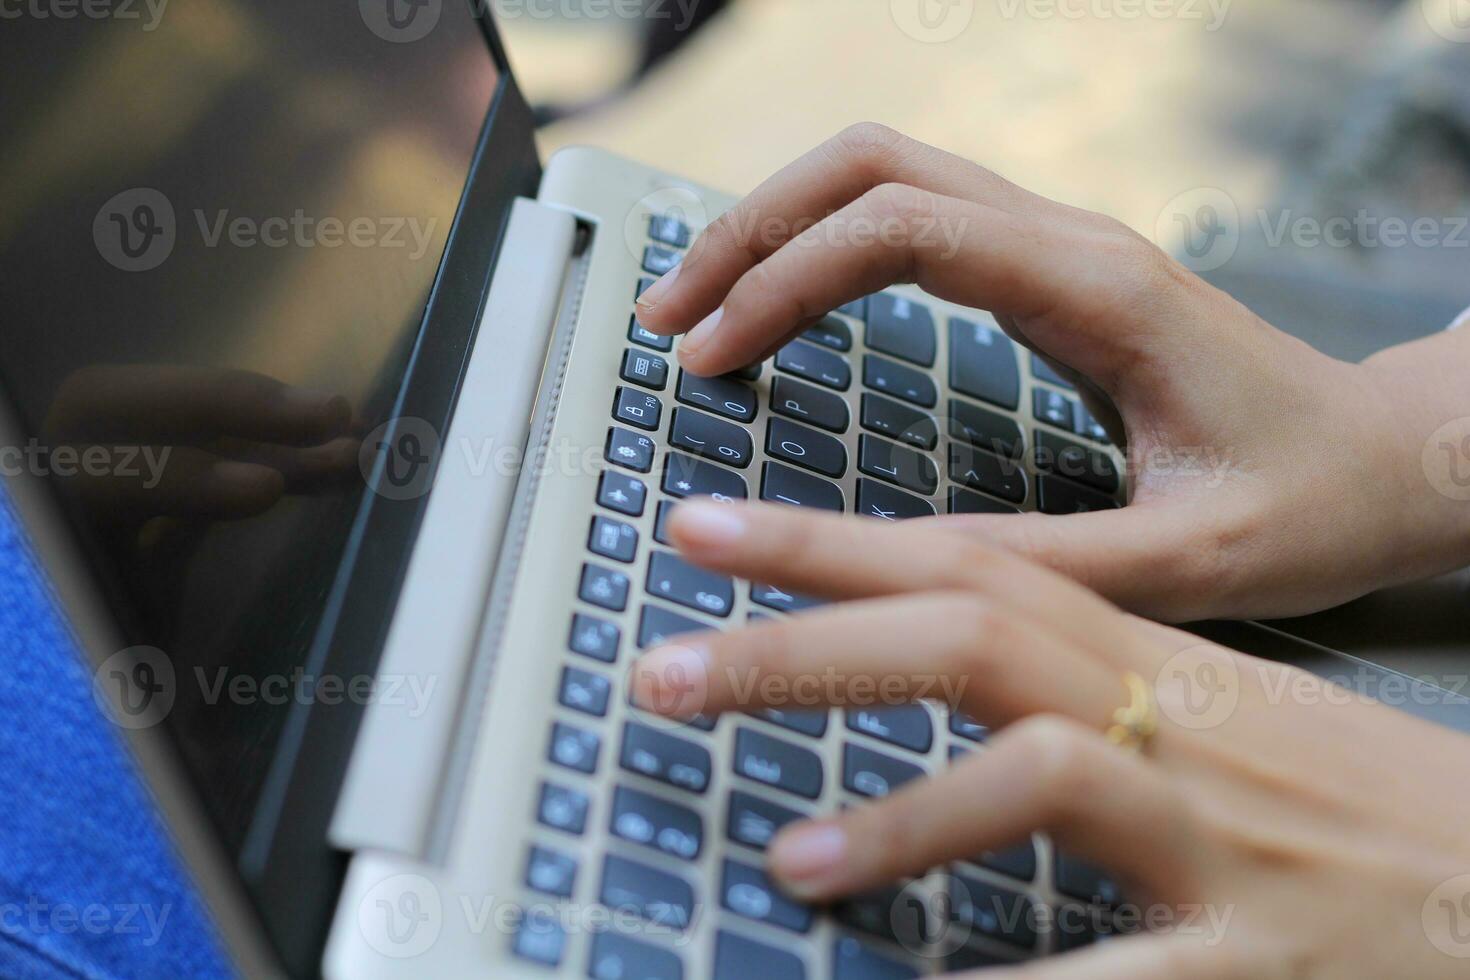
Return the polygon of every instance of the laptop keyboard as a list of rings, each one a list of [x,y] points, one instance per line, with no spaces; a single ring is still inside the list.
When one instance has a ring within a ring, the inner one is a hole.
[[[1058,514],[1115,507],[1121,482],[1102,431],[1065,380],[1038,358],[1027,358],[982,314],[962,318],[902,295],[881,292],[836,310],[762,365],[721,378],[699,378],[676,366],[672,339],[647,332],[632,315],[609,397],[604,467],[588,505],[585,560],[577,576],[576,611],[566,625],[555,721],[548,727],[533,838],[526,844],[523,883],[529,900],[509,947],[520,960],[595,980],[680,980],[689,976],[884,980],[1014,961],[1094,940],[1120,897],[1104,873],[1052,851],[1044,838],[935,871],[907,889],[896,886],[818,910],[793,901],[776,888],[763,870],[763,851],[783,825],[821,811],[820,800],[861,806],[984,746],[986,728],[932,703],[826,711],[768,709],[675,725],[631,708],[623,674],[638,653],[675,636],[800,612],[819,603],[765,584],[740,582],[689,564],[670,547],[665,524],[678,501],[692,496],[759,500],[892,520],[948,513],[1018,513],[1024,506]],[[654,215],[632,299],[679,261],[694,235],[677,217]],[[567,922],[553,910],[578,895],[610,913],[572,963]],[[1040,906],[1088,909],[1086,929],[1060,930]],[[710,930],[697,958],[682,939],[697,930]],[[1028,365],[1030,402],[1023,406],[1022,364]]]

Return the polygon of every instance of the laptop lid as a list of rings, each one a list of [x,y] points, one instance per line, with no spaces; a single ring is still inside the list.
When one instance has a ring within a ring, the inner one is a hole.
[[[3,41],[1,177],[0,388],[4,396],[6,474],[44,485],[59,536],[43,535],[49,565],[68,551],[66,578],[97,598],[113,649],[93,649],[101,682],[119,684],[124,726],[165,736],[144,761],[174,770],[170,796],[203,824],[222,867],[232,867],[278,954],[293,972],[314,972],[346,861],[326,845],[326,830],[363,708],[375,696],[374,671],[424,499],[367,493],[367,476],[381,471],[386,420],[412,415],[442,429],[451,413],[504,223],[515,195],[534,195],[539,178],[530,117],[483,7],[464,0],[366,0],[348,5],[194,0],[187,4],[107,5],[68,18],[28,16],[8,21]]]

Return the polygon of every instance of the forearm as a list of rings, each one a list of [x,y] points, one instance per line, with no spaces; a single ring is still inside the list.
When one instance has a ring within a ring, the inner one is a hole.
[[[1402,534],[1405,547],[1402,554],[1406,579],[1470,565],[1470,325],[1382,351],[1362,364],[1391,413],[1384,430],[1393,444],[1394,456],[1401,461],[1399,478],[1405,489]]]

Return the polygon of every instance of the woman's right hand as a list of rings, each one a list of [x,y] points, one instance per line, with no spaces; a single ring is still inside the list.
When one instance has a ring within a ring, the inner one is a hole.
[[[640,296],[638,319],[654,333],[684,333],[679,358],[690,371],[713,376],[765,358],[831,309],[899,282],[913,282],[942,299],[992,312],[1009,335],[1065,370],[1127,453],[1130,505],[1124,510],[1063,516],[964,516],[939,519],[1060,570],[1134,611],[1167,621],[1299,614],[1348,600],[1375,588],[1452,569],[1470,561],[1470,522],[1463,504],[1434,489],[1420,458],[1431,432],[1457,414],[1434,402],[1435,388],[1414,382],[1428,360],[1443,363],[1450,341],[1422,342],[1359,365],[1333,360],[1271,326],[1114,219],[1060,205],[1019,188],[985,169],[873,124],[852,127],[774,176],[703,232],[680,266]],[[1469,337],[1453,339],[1462,379],[1470,367]]]

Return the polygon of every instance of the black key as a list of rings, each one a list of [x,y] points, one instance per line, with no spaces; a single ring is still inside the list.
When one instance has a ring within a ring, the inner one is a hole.
[[[803,961],[793,954],[779,950],[732,932],[721,930],[717,934],[712,980],[749,980],[757,977],[761,980],[805,980],[806,973]]]
[[[755,712],[755,716],[792,731],[819,739],[825,734],[828,723],[829,712],[826,708],[805,710],[801,709],[785,709],[765,708]]]
[[[974,742],[984,742],[990,733],[988,727],[977,722],[963,712],[951,711],[949,715],[949,729],[951,733]]]
[[[1069,478],[1105,494],[1116,493],[1120,484],[1117,468],[1110,456],[1104,451],[1038,429],[1035,434],[1034,458],[1037,469]]]
[[[660,426],[662,404],[656,396],[631,388],[619,386],[616,391],[613,412],[614,418],[627,424],[650,431],[656,431]]]
[[[835,317],[827,316],[804,332],[803,337],[812,342],[834,350],[845,352],[852,348],[852,333],[846,323]]]
[[[863,393],[861,401],[861,424],[863,428],[883,434],[921,449],[932,450],[937,444],[939,426],[933,417],[890,399],[869,393]]]
[[[593,518],[589,533],[588,548],[594,553],[620,562],[631,563],[636,555],[638,536],[636,529],[625,523],[601,516]]]
[[[773,412],[837,433],[845,432],[850,422],[850,413],[846,402],[843,398],[828,391],[782,376],[774,378],[770,405]]]
[[[657,925],[683,930],[691,924],[694,908],[693,889],[682,878],[625,858],[611,855],[605,857],[599,900],[607,909],[620,913],[631,913]]]
[[[1074,429],[1076,434],[1100,443],[1107,444],[1111,443],[1107,430],[1092,414],[1085,405],[1078,403],[1076,407],[1076,415]]]
[[[774,417],[769,419],[766,448],[768,454],[831,477],[841,477],[846,470],[847,460],[846,449],[840,440],[786,420]]]
[[[613,624],[589,615],[579,614],[574,615],[568,644],[571,651],[610,664],[616,660],[620,639],[620,630]]]
[[[745,918],[763,922],[800,933],[809,931],[812,921],[812,911],[810,907],[794,902],[777,889],[762,869],[726,858],[722,863],[721,904],[730,911]]]
[[[564,767],[588,774],[595,772],[600,750],[600,737],[595,733],[559,722],[554,724],[548,750],[548,760]]]
[[[757,583],[752,583],[750,593],[751,602],[784,612],[794,613],[824,605],[824,601],[799,594],[786,592],[774,586]]]
[[[656,551],[651,554],[646,584],[649,593],[698,611],[721,617],[728,616],[733,606],[734,592],[732,579],[700,568],[669,552]]]
[[[822,763],[819,757],[811,751],[749,729],[743,728],[737,730],[734,771],[752,780],[812,799],[820,795],[823,779]]]
[[[762,362],[756,362],[727,373],[727,377],[753,383],[758,380],[762,372]]]
[[[644,605],[640,614],[638,637],[638,645],[640,649],[646,649],[663,644],[673,637],[689,633],[709,631],[712,627],[706,624],[660,607],[651,605]]]
[[[849,730],[863,733],[888,743],[922,753],[928,752],[933,740],[933,724],[928,710],[920,704],[862,708],[849,708],[846,712],[846,724]]]
[[[752,438],[746,430],[732,423],[705,413],[684,408],[675,410],[670,433],[670,444],[678,448],[739,468],[748,467],[753,451]]]
[[[946,756],[948,761],[951,765],[958,759],[970,754],[972,751],[969,747],[954,744],[950,744],[947,748]]]
[[[778,352],[775,363],[778,370],[803,378],[811,382],[841,391],[847,390],[851,383],[851,370],[847,361],[839,355],[806,342],[797,340],[787,345]]]
[[[1121,899],[1118,887],[1106,872],[1059,851],[1055,856],[1054,867],[1055,886],[1058,892],[1093,904],[1106,906],[1117,904]]]
[[[952,916],[981,935],[1028,950],[1034,949],[1037,944],[1038,912],[1035,902],[1023,893],[967,875],[957,873],[952,876]]]
[[[572,894],[577,872],[577,865],[575,859],[558,851],[542,847],[533,847],[528,856],[525,878],[526,885],[534,890],[558,897],[569,898]]]
[[[1019,405],[1020,379],[1013,343],[996,328],[953,317],[949,323],[950,363],[950,387],[956,391],[1014,411]]]
[[[902,364],[869,354],[864,356],[864,385],[925,408],[933,408],[937,402],[937,391],[933,378],[928,374]]]
[[[949,479],[968,487],[987,493],[1013,503],[1021,503],[1026,497],[1026,475],[1018,461],[998,456],[971,446],[951,442],[949,446]]]
[[[584,833],[589,805],[588,797],[584,793],[543,781],[538,806],[537,819],[543,825],[569,833],[579,835]]]
[[[889,481],[920,494],[931,494],[937,489],[939,476],[937,468],[932,459],[915,451],[864,433],[859,441],[859,469],[865,474]]]
[[[805,815],[754,795],[738,790],[731,790],[727,814],[727,834],[731,840],[753,848],[764,850],[780,829],[790,823],[803,819]]]
[[[1064,378],[1044,360],[1037,354],[1033,352],[1030,356],[1031,367],[1033,376],[1040,380],[1069,389],[1073,388],[1072,383]]]
[[[758,396],[754,389],[728,377],[706,378],[681,370],[677,384],[676,397],[678,401],[711,411],[739,422],[748,423],[754,420],[757,412]]]
[[[671,271],[682,260],[680,252],[654,245],[650,245],[645,248],[643,256],[642,265],[643,270],[656,277],[661,277]]]
[[[746,483],[739,475],[728,469],[678,453],[670,452],[667,457],[662,485],[664,492],[680,498],[692,496],[710,496],[717,500],[728,501],[747,498]]]
[[[635,303],[656,281],[653,277],[641,276],[634,297]]]
[[[951,514],[1017,514],[1022,513],[1019,508],[955,487],[950,487],[948,495],[948,509]]]
[[[626,608],[630,583],[627,575],[601,566],[588,563],[583,566],[579,591],[580,598],[584,601],[614,611],[621,611]]]
[[[676,505],[676,501],[662,500],[657,506],[654,531],[654,539],[658,544],[668,545],[672,544],[668,529],[668,522]]]
[[[652,469],[655,445],[651,438],[617,427],[610,427],[604,456],[608,463],[645,473]]]
[[[928,911],[919,897],[911,893],[905,894],[901,887],[895,885],[849,896],[833,906],[832,913],[838,921],[851,928],[901,944],[919,942],[924,937],[935,935],[930,929]]]
[[[817,508],[839,513],[844,512],[845,504],[841,489],[836,485],[811,475],[774,462],[768,462],[763,466],[762,477],[761,500]]]
[[[711,769],[711,758],[709,752],[701,746],[636,722],[626,722],[620,761],[623,768],[676,787],[702,794],[708,785]]]
[[[986,852],[980,856],[979,863],[985,867],[1025,882],[1030,882],[1035,878],[1037,870],[1037,854],[1034,840],[1026,843],[999,851]]]
[[[843,786],[850,791],[868,797],[883,797],[910,780],[924,776],[925,772],[921,767],[854,744],[849,743],[843,745]]]
[[[655,390],[662,390],[666,387],[669,367],[665,359],[652,354],[630,348],[625,351],[620,370],[620,376],[623,380]]]
[[[646,484],[639,480],[621,473],[608,471],[603,473],[599,481],[598,504],[609,509],[631,516],[642,516],[647,494]]]
[[[630,319],[630,324],[628,332],[628,339],[634,343],[661,352],[671,352],[673,345],[673,337],[655,334],[643,327],[638,321],[635,314]]]
[[[564,954],[567,941],[566,931],[555,915],[547,909],[532,909],[521,915],[515,925],[515,932],[512,943],[512,951],[518,957],[550,967],[558,967]]]
[[[936,356],[936,332],[933,318],[928,308],[905,297],[887,293],[880,293],[870,297],[868,309],[866,345],[873,349],[925,367],[933,367]]]
[[[595,934],[592,940],[588,971],[591,980],[684,980],[683,964],[675,953],[611,931],[603,931]]]
[[[600,717],[606,715],[610,694],[611,685],[608,679],[598,674],[572,667],[566,667],[563,671],[559,696],[559,700],[562,705],[573,710]]]
[[[999,455],[1010,457],[1020,456],[1024,448],[1024,437],[1021,427],[1013,418],[952,398],[949,402],[950,435],[954,438]]]
[[[839,307],[838,312],[856,319],[863,322],[866,319],[869,301],[868,297],[863,297]]]
[[[701,816],[691,809],[627,787],[618,787],[614,795],[609,826],[610,833],[619,838],[648,847],[682,860],[694,860],[701,851],[704,831]]]
[[[840,936],[833,943],[833,980],[913,980],[921,975],[916,967],[874,950],[854,936]]]
[[[673,214],[651,215],[648,227],[648,237],[658,242],[679,249],[687,248],[690,240],[690,228]]]
[[[1045,514],[1059,515],[1115,509],[1119,506],[1115,499],[1058,477],[1043,474],[1038,477],[1038,509]]]
[[[934,506],[927,501],[878,482],[860,478],[857,482],[857,511],[859,515],[889,520],[897,520],[931,516],[935,514]]]
[[[1033,414],[1039,420],[1069,430],[1073,428],[1075,416],[1073,401],[1060,393],[1038,387],[1033,389]]]

